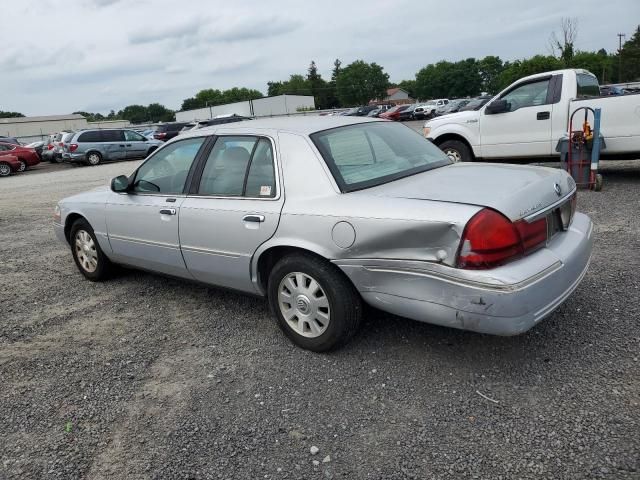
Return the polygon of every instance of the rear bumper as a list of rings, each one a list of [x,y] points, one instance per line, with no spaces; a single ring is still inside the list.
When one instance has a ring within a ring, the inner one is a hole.
[[[70,153],[64,152],[66,153],[62,153],[62,160],[66,162],[81,162],[86,160],[86,155],[83,153]]]
[[[433,263],[395,260],[340,260],[334,261],[351,279],[367,303],[382,310],[419,321],[495,335],[515,335],[529,330],[563,303],[579,284],[588,269],[593,243],[593,224],[586,215],[576,213],[570,229],[552,239],[547,247],[533,254],[504,266],[486,271],[466,271]]]

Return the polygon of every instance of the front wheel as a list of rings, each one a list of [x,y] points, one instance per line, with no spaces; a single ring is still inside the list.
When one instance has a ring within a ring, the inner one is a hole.
[[[294,254],[282,258],[271,271],[268,283],[268,296],[271,309],[284,333],[298,346],[316,352],[328,351],[347,343],[357,330],[362,316],[362,303],[359,293],[344,275],[337,267],[317,257],[306,254]]]
[[[454,163],[464,162],[468,162],[473,161],[473,156],[470,149],[464,142],[457,140],[448,140],[438,145],[439,147]]]
[[[69,237],[72,251],[73,258],[80,272],[88,279],[92,281],[102,281],[109,277],[113,268],[111,262],[104,254],[99,245],[94,232],[90,224],[84,219],[78,219],[72,226]]]

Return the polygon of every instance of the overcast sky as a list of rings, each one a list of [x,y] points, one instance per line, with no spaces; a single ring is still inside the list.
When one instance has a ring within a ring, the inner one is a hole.
[[[311,59],[315,60],[323,77],[328,79],[335,57],[345,64],[358,59],[381,64],[394,82],[412,78],[422,66],[443,59],[452,60],[493,55],[510,60],[548,52],[549,33],[559,27],[562,16],[579,18],[578,50],[617,49],[617,32],[632,34],[640,20],[640,0],[537,0],[529,2],[508,0],[477,1],[415,0],[326,0],[314,2],[305,0],[2,0],[3,25],[0,34],[0,110],[19,111],[27,115],[65,114],[77,110],[106,113],[112,108],[117,110],[129,104],[158,102],[177,110],[183,100],[204,88],[226,89],[235,86],[255,88],[266,94],[267,81],[287,79],[290,73],[305,73]]]

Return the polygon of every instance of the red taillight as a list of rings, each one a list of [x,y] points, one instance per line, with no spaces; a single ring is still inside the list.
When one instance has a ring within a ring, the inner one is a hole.
[[[69,146],[69,150],[70,152],[74,152],[78,147],[78,144],[73,143],[75,144],[70,144]]]
[[[162,132],[164,133],[155,133],[154,136],[155,139],[163,139],[166,135],[166,133]]]
[[[546,217],[530,223],[523,220],[513,223],[503,215],[491,209],[483,209],[470,219],[464,230],[457,258],[457,267],[467,269],[489,269],[500,265],[531,252],[544,244],[547,238],[547,224]]]
[[[51,150],[56,147],[52,144],[48,144],[47,147],[48,150]]]
[[[524,251],[524,253],[529,253],[543,244],[547,239],[547,221],[546,216],[530,223],[529,223],[524,220],[520,220],[514,223],[520,236]]]

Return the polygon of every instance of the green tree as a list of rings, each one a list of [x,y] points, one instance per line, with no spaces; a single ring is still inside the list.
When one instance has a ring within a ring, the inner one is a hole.
[[[237,102],[250,100],[263,97],[262,93],[258,90],[252,89],[234,87],[228,90],[222,91],[218,89],[205,89],[200,91],[193,97],[184,99],[180,110],[188,110]]]
[[[276,96],[281,94],[282,86],[282,82],[280,81],[275,82],[271,81],[269,81],[267,85],[268,86],[267,95],[270,96]]]
[[[308,69],[307,82],[314,97],[316,108],[323,109],[330,108],[332,101],[332,94],[330,85],[324,80],[318,72],[315,62],[312,60]]]
[[[575,53],[575,49],[574,46],[578,31],[578,23],[577,18],[562,18],[561,23],[561,33],[552,32],[549,42],[553,52],[557,51],[559,59],[560,59],[565,67],[570,67]]]
[[[523,60],[517,60],[513,62],[506,62],[503,70],[499,77],[500,90],[504,88],[519,79],[526,76],[564,68],[563,61],[553,56],[536,55],[536,56]]]
[[[281,94],[300,95],[312,95],[312,90],[310,85],[306,78],[302,75],[294,74],[290,76],[289,80],[282,82],[281,90]]]
[[[336,79],[336,87],[338,99],[343,106],[352,105],[366,104],[372,99],[385,97],[389,82],[389,75],[383,71],[383,67],[375,63],[367,63],[361,60],[357,60],[340,70]]]
[[[118,112],[118,117],[131,122],[132,123],[144,123],[149,121],[147,109],[144,105],[129,105],[123,109]]]
[[[588,52],[580,51],[576,52],[571,61],[570,66],[572,68],[580,68],[588,70],[597,76],[601,84],[603,84],[611,82],[613,71],[613,67],[615,58],[609,55],[602,49],[598,52]]]
[[[619,76],[619,82],[640,80],[640,26],[638,26],[632,37],[627,41],[625,43],[619,54],[622,58],[622,70]]]
[[[423,99],[436,98],[453,98],[478,95],[482,89],[482,84],[483,80],[480,73],[478,62],[472,58],[456,62],[441,61],[435,64],[428,65],[420,70],[416,75],[416,92],[419,98]]]
[[[504,68],[503,61],[497,56],[487,56],[477,62],[480,76],[482,80],[482,91],[494,94],[498,92],[500,84],[499,83],[499,78]]]
[[[147,116],[149,121],[156,122],[169,122],[175,120],[175,112],[158,103],[153,103],[147,106]]]
[[[22,113],[9,111],[4,111],[0,110],[0,118],[13,118],[26,117]]]

